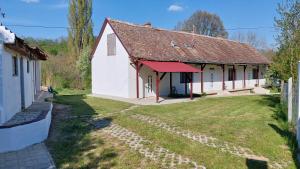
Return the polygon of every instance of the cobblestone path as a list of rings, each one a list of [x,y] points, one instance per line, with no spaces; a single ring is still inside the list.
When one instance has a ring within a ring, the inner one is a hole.
[[[154,126],[157,127],[161,128],[171,133],[181,136],[185,137],[193,141],[198,142],[209,147],[211,147],[219,149],[223,152],[226,152],[234,155],[239,157],[251,159],[258,159],[264,161],[268,161],[268,164],[270,168],[277,168],[282,169],[288,167],[289,164],[293,162],[289,161],[287,162],[285,161],[270,161],[268,158],[254,154],[254,152],[248,148],[241,147],[228,142],[222,141],[212,137],[204,135],[205,134],[194,133],[190,131],[184,130],[178,127],[170,125],[166,123],[159,120],[159,119],[143,115],[137,114],[131,116],[131,117],[140,121],[142,121]]]
[[[205,169],[206,167],[202,165],[200,165],[188,158],[183,157],[183,156],[170,151],[167,149],[157,145],[152,144],[152,142],[127,129],[120,126],[116,124],[112,123],[108,120],[104,118],[99,119],[91,121],[90,122],[96,129],[100,129],[104,132],[122,141],[132,149],[143,155],[143,156],[160,164],[165,168],[188,168],[201,169]]]

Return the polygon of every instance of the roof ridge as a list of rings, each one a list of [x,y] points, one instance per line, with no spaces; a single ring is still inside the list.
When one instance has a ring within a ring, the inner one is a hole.
[[[229,39],[227,39],[220,37],[214,37],[206,35],[197,34],[183,31],[179,31],[166,29],[153,27],[146,26],[138,24],[130,23],[132,22],[123,21],[115,19],[110,18],[106,18],[107,20],[116,22],[129,25],[131,26],[147,28],[155,30],[165,31],[177,33],[186,34],[196,36],[202,37],[215,39],[217,40],[228,41],[241,44],[244,45],[251,46],[245,43]]]

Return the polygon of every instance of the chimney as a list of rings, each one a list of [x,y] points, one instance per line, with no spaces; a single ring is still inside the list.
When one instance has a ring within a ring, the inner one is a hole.
[[[152,26],[151,22],[147,22],[142,26],[151,27],[152,27]]]

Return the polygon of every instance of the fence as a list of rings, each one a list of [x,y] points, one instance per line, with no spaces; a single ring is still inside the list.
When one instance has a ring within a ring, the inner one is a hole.
[[[293,83],[293,81],[291,77],[288,81],[288,83],[283,83],[281,86],[281,101],[284,106],[287,106],[288,112],[288,121],[293,124],[297,124],[298,110],[298,100],[299,96],[298,91],[298,83]]]

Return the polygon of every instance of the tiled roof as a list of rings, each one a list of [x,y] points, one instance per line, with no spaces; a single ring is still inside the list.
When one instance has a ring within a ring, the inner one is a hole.
[[[246,44],[221,38],[212,37],[184,32],[166,30],[154,28],[150,26],[137,25],[110,19],[106,19],[104,26],[108,23],[112,28],[130,56],[134,59],[161,61],[178,61],[190,63],[206,63],[229,64],[268,64],[271,62],[255,49]],[[98,41],[101,39],[98,36]]]

